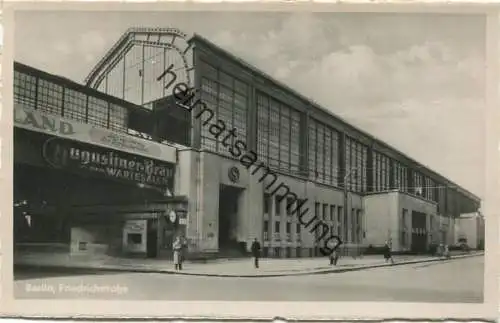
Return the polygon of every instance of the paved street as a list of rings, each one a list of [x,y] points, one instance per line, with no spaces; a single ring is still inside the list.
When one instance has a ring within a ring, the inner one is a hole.
[[[26,271],[16,273],[15,296],[21,298],[68,298],[178,300],[277,301],[390,301],[413,302],[482,302],[483,284],[484,256],[445,261],[405,265],[342,273],[264,278],[230,278],[187,276],[164,274],[121,273],[81,271],[72,273],[49,271],[42,272]],[[95,289],[84,293],[74,288],[82,288],[81,283]]]

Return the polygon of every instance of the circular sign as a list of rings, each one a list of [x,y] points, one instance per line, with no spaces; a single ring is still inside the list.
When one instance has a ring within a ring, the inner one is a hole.
[[[63,144],[63,140],[57,137],[51,137],[44,142],[42,148],[42,155],[45,161],[51,166],[55,168],[62,168],[67,166],[69,158],[69,151],[67,147]]]
[[[238,168],[236,167],[231,167],[230,169],[229,167],[228,176],[230,181],[234,183],[238,182],[240,177],[240,172]]]
[[[173,210],[169,212],[169,218],[172,223],[175,223],[176,219],[177,219],[177,215],[175,211],[174,212]]]

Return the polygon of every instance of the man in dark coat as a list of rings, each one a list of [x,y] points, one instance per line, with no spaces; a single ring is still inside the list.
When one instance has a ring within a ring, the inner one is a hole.
[[[251,246],[251,249],[252,255],[254,258],[254,264],[255,268],[259,268],[259,261],[261,246],[259,242],[258,243],[257,238],[255,238]]]
[[[391,246],[392,244],[390,240],[386,242],[384,248],[384,258],[386,263],[390,261],[391,264],[394,264],[394,261],[392,255],[392,248]]]

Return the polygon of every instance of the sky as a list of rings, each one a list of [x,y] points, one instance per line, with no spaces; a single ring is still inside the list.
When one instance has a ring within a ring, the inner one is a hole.
[[[485,21],[484,16],[431,14],[408,14],[276,12],[129,12],[41,11],[37,12],[17,11],[15,19],[15,60],[81,83],[98,61],[128,28],[141,26],[150,27],[175,27],[188,34],[197,33],[241,58],[356,126],[380,139],[479,196],[485,196],[485,130]]]

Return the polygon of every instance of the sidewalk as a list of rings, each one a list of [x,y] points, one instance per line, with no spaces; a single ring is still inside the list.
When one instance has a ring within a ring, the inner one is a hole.
[[[222,260],[206,264],[185,262],[182,271],[174,271],[172,261],[151,259],[131,259],[103,256],[99,257],[79,256],[71,256],[67,254],[25,253],[16,255],[14,264],[20,266],[54,268],[90,269],[97,270],[172,274],[221,277],[268,277],[301,275],[320,274],[351,271],[388,266],[385,262],[382,255],[366,256],[356,259],[349,257],[341,257],[337,266],[330,266],[327,258],[303,258],[285,259],[265,258],[260,260],[260,269],[253,268],[253,260],[249,258],[245,259]],[[438,257],[424,256],[394,256],[395,265],[400,265],[444,260]],[[483,252],[472,252],[468,254],[462,254],[452,255],[452,258],[460,258],[483,255]]]

